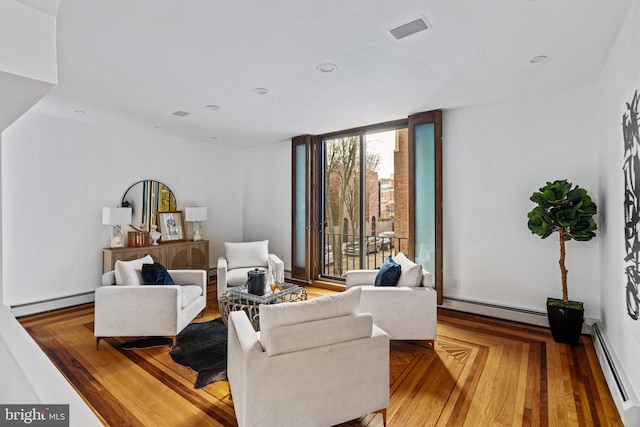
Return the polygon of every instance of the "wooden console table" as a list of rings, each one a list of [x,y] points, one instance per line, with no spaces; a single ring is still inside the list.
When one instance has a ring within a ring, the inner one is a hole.
[[[141,258],[147,255],[151,255],[154,260],[168,269],[202,269],[208,272],[209,268],[209,240],[201,240],[196,242],[192,241],[186,241],[161,243],[155,246],[140,247],[108,248],[103,249],[103,273],[113,270],[116,260],[127,261]]]

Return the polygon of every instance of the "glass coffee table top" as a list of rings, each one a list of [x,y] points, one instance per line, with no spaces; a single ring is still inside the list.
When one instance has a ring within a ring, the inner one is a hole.
[[[270,304],[279,302],[288,295],[294,294],[303,289],[298,286],[290,283],[285,283],[282,290],[277,289],[273,292],[267,290],[263,296],[253,294],[248,292],[248,288],[247,284],[230,288],[227,293],[228,297],[239,300],[243,300],[248,303],[261,304]]]
[[[285,283],[282,290],[276,289],[273,293],[269,290],[262,296],[249,293],[246,284],[239,286],[230,288],[225,294],[220,297],[219,304],[220,313],[225,325],[228,323],[229,312],[242,310],[246,312],[255,330],[259,330],[259,308],[260,304],[273,304],[285,302],[298,301],[307,300],[308,296],[305,289],[294,284]]]

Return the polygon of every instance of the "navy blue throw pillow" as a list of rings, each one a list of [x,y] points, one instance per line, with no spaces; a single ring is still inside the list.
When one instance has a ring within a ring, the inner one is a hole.
[[[388,256],[376,275],[375,282],[375,286],[395,286],[400,278],[401,272],[401,266],[393,260],[391,256]]]
[[[142,264],[142,275],[145,284],[171,285],[175,284],[172,278],[165,268],[161,264],[157,262],[153,264]]]

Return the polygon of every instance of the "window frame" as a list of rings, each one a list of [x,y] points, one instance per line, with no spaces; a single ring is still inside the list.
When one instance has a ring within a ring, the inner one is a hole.
[[[323,221],[321,217],[322,211],[320,190],[323,178],[322,151],[319,141],[347,134],[363,134],[406,127],[408,132],[408,157],[409,195],[408,200],[409,236],[410,242],[415,240],[415,131],[415,126],[427,123],[434,123],[434,163],[435,185],[434,203],[435,215],[435,271],[432,272],[437,296],[438,304],[442,304],[443,276],[443,256],[442,171],[442,112],[437,110],[415,114],[403,119],[317,135],[304,135],[293,138],[292,179],[295,179],[295,147],[302,143],[307,145],[307,186],[306,201],[307,223],[306,272],[295,271],[292,262],[292,277],[303,282],[331,288],[344,288],[337,282],[319,279],[320,262],[322,255],[320,246]],[[295,182],[292,182],[292,218],[295,219]],[[292,219],[292,260],[295,255],[295,225]],[[415,259],[414,245],[410,245],[407,255],[410,259]]]

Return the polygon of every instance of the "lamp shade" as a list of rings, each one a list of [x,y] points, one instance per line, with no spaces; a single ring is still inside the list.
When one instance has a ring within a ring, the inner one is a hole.
[[[131,223],[132,214],[132,210],[130,207],[124,208],[119,208],[103,207],[102,220],[102,225],[125,225]]]
[[[190,222],[205,221],[207,218],[207,207],[185,207],[184,209],[185,217],[185,221]]]

